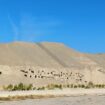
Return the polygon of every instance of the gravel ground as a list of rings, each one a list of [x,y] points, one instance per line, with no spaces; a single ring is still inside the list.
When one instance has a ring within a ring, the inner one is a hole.
[[[10,101],[0,102],[0,105],[105,105],[105,95],[99,95],[101,96],[97,95],[87,95],[83,96],[76,96],[72,97],[74,96],[70,97],[65,97],[53,98],[39,99],[31,99],[16,101]]]

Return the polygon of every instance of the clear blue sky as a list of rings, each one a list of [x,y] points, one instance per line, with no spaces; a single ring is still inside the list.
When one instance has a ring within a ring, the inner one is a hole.
[[[68,46],[80,51],[85,52],[97,53],[101,52],[105,53],[105,0],[0,0],[0,42],[21,41],[30,41],[35,42],[46,41],[57,42],[61,42],[67,45]]]

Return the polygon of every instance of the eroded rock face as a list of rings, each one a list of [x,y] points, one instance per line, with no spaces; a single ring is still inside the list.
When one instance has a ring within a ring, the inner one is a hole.
[[[89,54],[85,54],[77,52],[67,47],[62,44],[54,43],[40,43],[34,44],[36,43],[31,43],[15,42],[17,43],[4,44],[0,44],[0,85],[15,84],[22,82],[26,84],[32,83],[33,84],[39,86],[39,85],[56,84],[86,84],[91,81],[92,82],[98,84],[105,84],[105,68],[104,63],[105,61],[104,54],[101,55],[97,54],[93,55]]]
[[[14,66],[16,67],[12,66],[10,67],[8,66],[0,66],[1,73],[0,76],[0,84],[5,85],[13,83],[11,84],[17,84],[21,82],[25,84],[27,84],[31,83],[35,85],[36,86],[40,86],[50,84],[86,84],[91,81],[96,84],[104,84],[105,82],[105,74],[102,72],[104,72],[102,68],[98,67],[94,66],[96,67],[91,67],[87,68],[87,67],[83,69],[73,68],[74,67],[70,68],[44,68],[40,67],[24,66]]]

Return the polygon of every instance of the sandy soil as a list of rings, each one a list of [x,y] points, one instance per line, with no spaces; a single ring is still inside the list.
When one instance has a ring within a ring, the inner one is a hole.
[[[31,95],[40,96],[76,96],[80,95],[78,96],[83,95],[105,95],[105,89],[74,89],[64,88],[66,89],[63,89],[59,90],[61,89],[49,90],[36,90],[32,91],[34,90],[30,91],[0,91],[0,97],[5,97],[3,98],[10,96],[8,97],[12,96],[10,97],[15,96],[27,96]]]
[[[17,101],[11,101],[1,102],[0,105],[105,105],[105,97],[103,94],[102,96],[96,95],[86,95],[84,96],[78,96],[64,97],[55,98],[41,99],[32,99]]]
[[[39,99],[28,99],[24,100],[10,101],[0,101],[0,105],[105,105],[105,89],[65,89],[61,90],[52,90],[36,91],[24,91],[8,92],[4,91],[6,92],[1,91],[0,93],[0,97],[16,96],[18,95],[22,96],[29,95],[48,95],[63,96],[63,97],[48,98],[47,96],[47,98]]]

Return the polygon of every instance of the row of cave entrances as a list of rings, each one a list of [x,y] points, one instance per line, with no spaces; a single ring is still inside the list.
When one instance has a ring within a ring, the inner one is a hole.
[[[25,77],[28,77],[28,71],[22,70],[19,71],[23,72]],[[38,78],[44,78],[44,76],[38,76],[36,75],[33,77]],[[30,69],[29,70],[30,72],[34,74],[34,71]],[[30,79],[32,76],[33,75],[29,75]],[[44,72],[44,71],[43,70],[43,72]]]
[[[64,74],[65,76],[69,74],[67,73],[60,72],[62,73],[60,74],[55,74],[53,73],[54,71],[50,72],[51,73],[48,72],[47,74],[50,74],[54,76],[48,76],[50,77],[44,76],[40,75],[42,74],[38,75],[34,75],[34,78],[39,78],[43,79],[45,77],[46,78],[50,78],[54,79],[55,76],[60,78],[60,76],[61,78]],[[25,77],[28,77],[28,73],[30,72],[34,74],[34,71],[31,69],[28,70],[30,71],[21,70],[19,71],[23,72]],[[78,77],[77,81],[82,81],[83,75],[79,73],[77,73],[75,74],[79,76]],[[67,79],[68,81],[69,77],[73,76],[72,75],[72,71],[69,76],[68,78],[68,76],[64,79]],[[44,72],[43,69],[42,71],[38,71],[38,73]],[[32,75],[29,75],[30,78],[32,78]]]
[[[0,72],[0,76],[2,74],[1,70]]]

